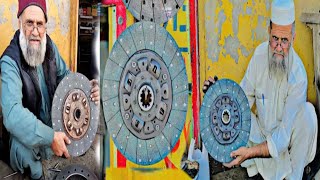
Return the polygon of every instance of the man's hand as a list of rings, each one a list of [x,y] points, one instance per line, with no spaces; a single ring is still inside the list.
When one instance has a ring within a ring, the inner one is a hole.
[[[205,94],[211,85],[213,85],[217,80],[218,82],[218,77],[216,76],[215,75],[213,79],[210,75],[209,78],[209,79],[205,81],[204,82],[203,88],[202,89]]]
[[[238,150],[231,152],[230,156],[236,159],[234,159],[234,160],[229,163],[224,163],[223,165],[229,168],[230,168],[234,166],[238,166],[239,165],[247,159],[250,158],[249,148],[245,147],[240,147]]]
[[[54,132],[54,136],[53,141],[51,145],[51,148],[54,153],[56,156],[60,156],[64,155],[67,158],[71,157],[70,156],[66,147],[66,143],[68,144],[72,143],[71,142],[67,136],[66,136],[64,132]]]
[[[98,80],[94,79],[90,81],[92,87],[91,92],[91,93],[90,97],[93,102],[97,105],[99,104],[100,96],[100,91],[99,87]]]
[[[237,166],[239,165],[246,160],[252,158],[267,158],[271,157],[268,148],[266,140],[265,142],[249,148],[245,147],[240,147],[238,150],[231,152],[230,156],[236,159],[234,159],[234,160],[229,163],[223,164],[225,166],[229,168],[230,168],[233,166]]]

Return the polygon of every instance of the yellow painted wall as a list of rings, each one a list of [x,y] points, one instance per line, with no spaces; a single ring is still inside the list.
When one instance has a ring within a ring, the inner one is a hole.
[[[128,168],[124,169],[118,168],[110,168],[106,170],[106,180],[112,179],[123,180],[164,180],[166,179],[187,180],[191,178],[182,170],[170,169],[163,169],[141,171],[142,170],[135,170]]]
[[[268,22],[270,14],[271,0],[240,0],[236,1],[222,0],[203,0],[199,5],[199,26],[200,72],[200,90],[204,81],[210,76],[216,75],[220,78],[229,78],[234,80],[239,83],[244,75],[246,69],[255,48],[262,42],[267,40],[268,36],[267,37]],[[318,0],[295,0],[296,26],[296,38],[294,44],[294,49],[302,60],[307,72],[308,80],[308,100],[315,104],[316,100],[316,95],[314,82],[314,73],[312,41],[312,31],[304,24],[300,22],[299,18],[302,12],[319,12],[320,4]]]
[[[61,55],[70,69],[75,70],[76,59],[77,29],[77,14],[78,0],[72,0],[73,4],[68,0],[47,0],[47,8],[48,16],[47,31],[49,35],[53,40],[56,44]],[[9,44],[16,30],[19,28],[18,25],[17,13],[18,9],[18,0],[0,0],[0,54],[4,53],[3,52]]]

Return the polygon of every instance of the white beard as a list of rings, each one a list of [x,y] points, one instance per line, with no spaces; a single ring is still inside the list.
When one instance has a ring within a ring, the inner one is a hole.
[[[29,66],[34,67],[35,67],[42,64],[44,60],[46,51],[46,44],[47,40],[46,37],[46,33],[45,33],[43,38],[42,38],[38,47],[36,48],[29,44],[29,40],[31,39],[37,39],[37,38],[31,35],[30,36],[27,40],[22,29],[22,26],[20,30],[19,40],[20,46],[25,60]]]
[[[274,51],[271,50],[269,46],[269,54],[268,58],[269,66],[269,72],[271,77],[275,77],[276,80],[281,80],[287,75],[288,71],[289,53],[288,55],[284,55],[284,58],[282,59],[277,58],[274,54]]]

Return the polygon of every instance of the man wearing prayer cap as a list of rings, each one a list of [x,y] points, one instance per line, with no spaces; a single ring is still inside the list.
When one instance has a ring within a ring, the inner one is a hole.
[[[291,0],[273,0],[271,7],[271,18],[269,30],[269,41],[260,44],[256,49],[247,68],[245,75],[240,84],[244,91],[249,101],[251,108],[255,103],[257,112],[255,114],[251,113],[251,127],[249,141],[247,147],[241,147],[230,154],[235,160],[223,165],[230,167],[240,165],[246,167],[249,177],[256,176],[261,176],[265,179],[279,180],[286,179],[302,179],[304,167],[313,160],[316,152],[317,124],[317,117],[313,105],[306,101],[307,93],[307,75],[302,61],[293,48],[293,44],[295,37],[295,19],[294,2]],[[214,81],[211,77],[204,85],[203,90],[207,90]]]
[[[2,78],[2,97],[1,102],[4,118],[4,124],[10,135],[10,164],[13,170],[23,173],[29,172],[31,179],[41,179],[43,174],[41,160],[48,159],[53,155],[69,157],[69,154],[66,145],[70,143],[70,139],[62,132],[56,132],[52,129],[51,112],[52,99],[58,84],[66,75],[70,73],[56,46],[51,39],[46,33],[46,25],[48,20],[46,4],[46,0],[19,0],[19,6],[17,16],[19,19],[19,27],[9,45],[1,57],[0,65]],[[96,80],[92,80],[91,100],[97,104],[100,98],[99,91],[99,87]]]

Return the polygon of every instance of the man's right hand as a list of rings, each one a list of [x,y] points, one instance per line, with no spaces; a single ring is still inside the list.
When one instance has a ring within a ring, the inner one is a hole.
[[[60,156],[64,155],[67,158],[71,157],[70,156],[68,152],[68,149],[66,148],[66,144],[70,144],[71,142],[64,132],[54,132],[54,136],[53,141],[51,145],[51,148],[54,153],[56,156]]]
[[[205,81],[204,80],[204,84],[202,89],[205,94],[212,84],[213,85],[217,80],[218,82],[218,77],[216,76],[215,75],[213,79],[210,75],[209,78],[209,79]]]

